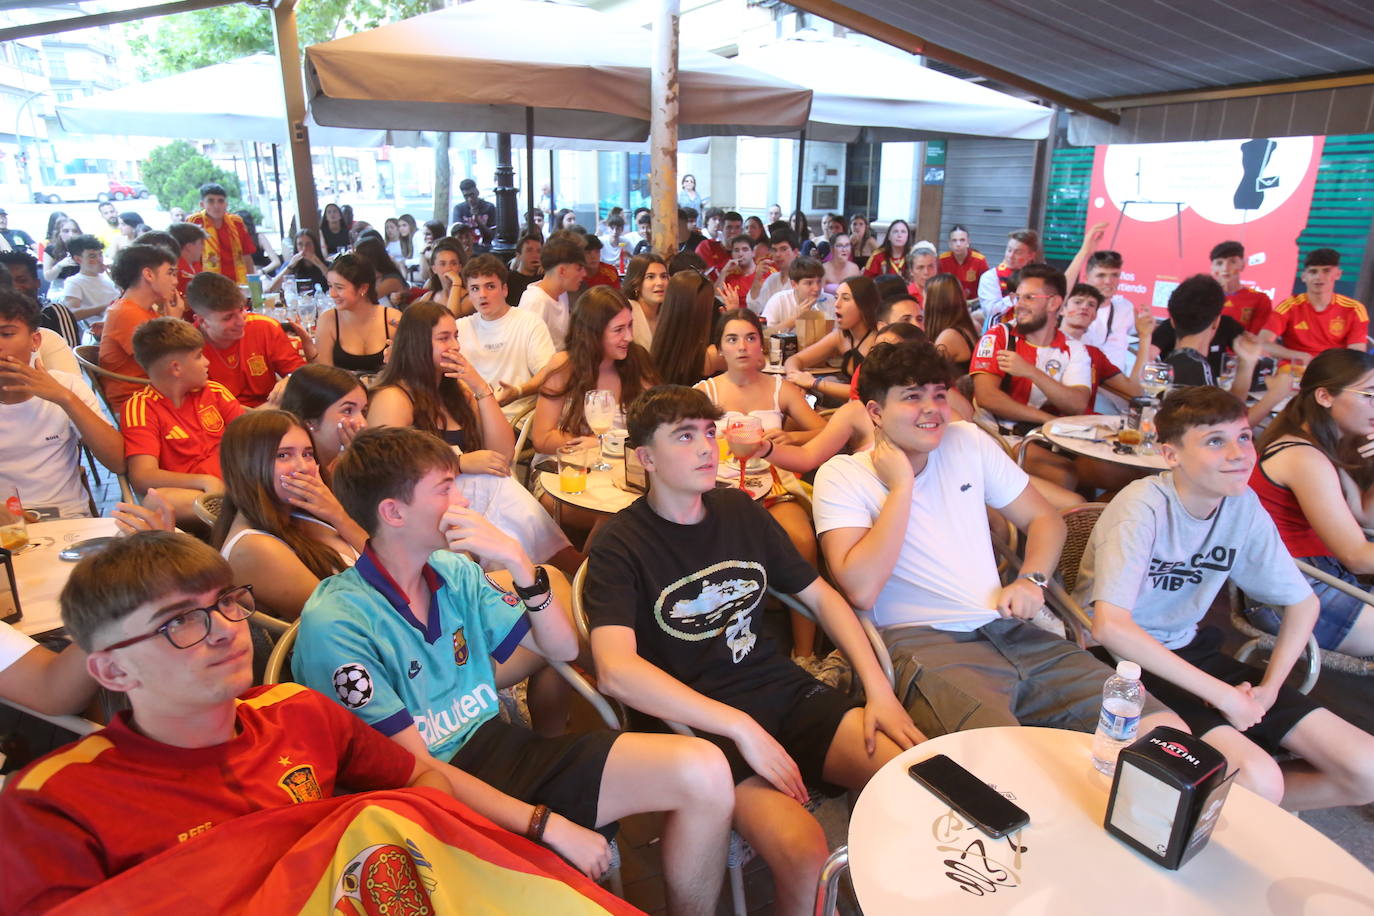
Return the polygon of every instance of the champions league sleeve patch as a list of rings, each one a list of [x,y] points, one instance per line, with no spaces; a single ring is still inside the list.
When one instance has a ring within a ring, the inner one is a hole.
[[[489,586],[501,594],[503,600],[508,606],[515,607],[519,603],[519,599],[509,591],[503,588],[491,577],[489,573],[484,572],[483,576]]]
[[[359,709],[367,705],[373,697],[373,682],[369,672],[362,664],[350,663],[337,667],[333,674],[332,680],[336,696],[341,703],[350,709]]]

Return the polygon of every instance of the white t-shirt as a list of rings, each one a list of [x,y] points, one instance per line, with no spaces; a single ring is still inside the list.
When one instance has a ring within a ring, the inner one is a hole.
[[[778,271],[768,276],[762,284],[755,283],[750,290],[748,301],[754,306],[767,302],[780,291],[791,288],[791,284],[785,271]]]
[[[1123,373],[1130,375],[1135,361],[1129,350],[1130,339],[1135,335],[1134,323],[1135,317],[1133,304],[1123,296],[1117,295],[1099,308],[1097,317],[1081,337],[1082,343],[1098,347]]]
[[[565,348],[567,332],[570,325],[570,315],[571,311],[567,293],[562,293],[557,299],[553,299],[536,283],[531,283],[521,296],[518,308],[527,311],[544,321],[556,351]]]
[[[63,298],[75,298],[80,300],[73,310],[80,310],[91,306],[106,307],[118,298],[119,290],[106,273],[102,273],[96,275],[76,274],[67,279],[62,289]],[[85,317],[84,321],[98,320],[103,316],[99,313]]]
[[[0,404],[0,484],[18,487],[21,499],[27,509],[56,508],[62,518],[84,517],[90,514],[87,494],[81,483],[79,433],[67,414],[54,403],[34,397],[19,404]],[[51,376],[60,384],[72,391],[94,412],[99,414],[101,409],[94,393],[78,376],[50,369]]]
[[[767,300],[760,315],[765,320],[770,328],[776,328],[782,323],[794,319],[800,312],[795,289],[789,288],[776,293]],[[829,320],[835,320],[835,297],[823,292],[818,297],[815,306],[821,310]]]
[[[991,543],[985,505],[1000,509],[1020,496],[1030,479],[987,434],[968,422],[949,423],[941,443],[914,482],[906,536],[895,566],[874,603],[873,614],[877,626],[921,625],[949,631],[971,631],[997,618],[996,603],[1001,587]],[[817,536],[835,528],[872,528],[889,493],[874,471],[870,452],[832,457],[816,474],[813,503]]]
[[[489,385],[498,382],[519,386],[524,385],[546,365],[556,352],[546,324],[529,311],[519,308],[510,308],[500,319],[486,320],[476,313],[458,320],[459,348]],[[531,396],[506,404],[504,410],[512,414],[530,402]]]
[[[19,631],[6,623],[0,623],[0,671],[4,671],[39,645],[35,640]]]

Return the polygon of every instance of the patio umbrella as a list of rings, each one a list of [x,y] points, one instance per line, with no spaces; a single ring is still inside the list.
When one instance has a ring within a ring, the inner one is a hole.
[[[806,128],[807,139],[838,142],[900,142],[964,136],[1045,139],[1054,113],[1048,108],[920,65],[913,56],[885,53],[852,41],[807,31],[741,52],[737,60],[755,69],[810,86],[815,94]]]
[[[533,109],[538,136],[640,142],[648,137],[653,34],[621,19],[583,7],[533,0],[476,0],[306,48],[306,94],[314,118],[322,124],[344,127],[525,133],[527,111]],[[679,62],[679,136],[795,133],[805,122],[812,102],[809,90],[710,53],[682,47]]]
[[[57,105],[57,116],[64,130],[70,133],[250,141],[286,143],[288,128],[279,67],[275,56],[260,54],[127,86]],[[307,121],[313,145],[371,148],[381,146],[427,146],[430,142],[417,131],[326,128]]]

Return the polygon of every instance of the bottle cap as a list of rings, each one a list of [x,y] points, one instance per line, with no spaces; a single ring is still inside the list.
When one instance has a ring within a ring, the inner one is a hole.
[[[1141,669],[1138,663],[1130,661],[1123,660],[1118,663],[1116,673],[1123,678],[1131,680],[1139,680],[1141,675]]]

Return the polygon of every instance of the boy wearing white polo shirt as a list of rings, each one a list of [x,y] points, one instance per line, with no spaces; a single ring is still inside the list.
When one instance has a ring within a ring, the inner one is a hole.
[[[84,442],[101,462],[114,473],[124,472],[123,440],[119,432],[101,417],[99,403],[90,388],[77,376],[32,365],[30,360],[41,344],[37,304],[12,290],[0,290],[0,484],[16,487],[26,509],[53,518],[83,517],[90,514],[89,496],[82,482],[80,445]]]
[[[527,309],[512,308],[507,301],[507,268],[494,255],[481,255],[469,261],[463,268],[462,279],[476,312],[457,321],[460,349],[492,389],[508,418],[514,417],[530,406],[546,375],[546,370],[555,350],[547,325]]]
[[[876,430],[873,451],[833,457],[817,474],[813,504],[816,529],[830,570],[855,607],[871,608],[898,670],[897,691],[918,727],[929,736],[976,727],[1028,724],[1092,731],[1097,725],[1103,683],[1112,671],[1070,642],[1030,623],[1044,605],[1043,589],[1054,569],[1065,537],[1064,522],[993,439],[969,422],[951,422],[946,392],[951,382],[947,362],[929,342],[875,345],[864,362],[858,390]],[[999,580],[985,507],[996,509],[1026,535],[1025,557],[1016,579],[1004,587]],[[1155,701],[1148,700],[1144,728],[1180,722]]]

